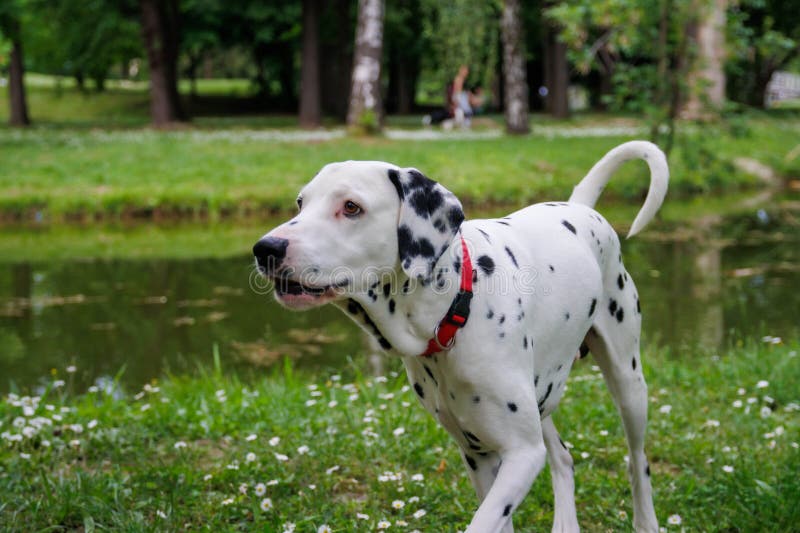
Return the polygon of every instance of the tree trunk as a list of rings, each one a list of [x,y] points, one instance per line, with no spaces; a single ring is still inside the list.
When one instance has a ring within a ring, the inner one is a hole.
[[[319,0],[303,0],[303,25],[300,96],[299,122],[301,127],[308,128],[315,128],[321,125],[320,72],[319,49],[319,30],[318,26],[320,6]]]
[[[143,40],[147,51],[150,74],[151,118],[154,126],[163,126],[185,120],[186,116],[181,107],[177,87],[177,65],[180,35],[178,0],[140,0]]]
[[[566,44],[558,40],[558,28],[548,23],[546,30],[545,53],[545,85],[547,89],[546,110],[556,118],[569,118],[569,110],[568,88],[569,84],[569,68],[567,60],[567,48]]]
[[[501,21],[501,29],[503,45],[503,55],[505,94],[505,116],[506,128],[509,133],[520,134],[529,132],[528,115],[528,89],[526,71],[525,55],[520,0],[505,0]]]
[[[10,109],[9,124],[12,126],[28,126],[30,122],[27,105],[24,83],[24,66],[22,44],[20,38],[15,38],[12,42],[12,47],[10,56],[9,75],[9,97]]]
[[[346,119],[348,108],[348,100],[352,72],[354,19],[349,0],[326,0],[323,18],[326,22],[322,28],[321,40],[322,44],[320,51],[321,58],[321,86],[326,88],[321,95],[323,113],[333,115],[342,121]]]
[[[356,31],[355,48],[347,122],[348,126],[362,128],[367,131],[380,131],[382,124],[382,110],[380,77],[383,34],[384,4],[382,0],[359,0],[358,19]]]
[[[715,114],[723,106],[725,99],[725,74],[724,69],[726,16],[727,0],[714,0],[707,5],[697,5],[700,19],[697,25],[693,36],[697,46],[697,56],[694,60],[694,65],[689,76],[689,89],[688,100],[682,113],[685,118],[696,119]]]

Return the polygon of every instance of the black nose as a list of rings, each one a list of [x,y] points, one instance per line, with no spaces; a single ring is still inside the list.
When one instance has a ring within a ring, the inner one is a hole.
[[[269,272],[271,272],[278,268],[285,257],[289,241],[285,239],[274,237],[264,237],[257,242],[253,248],[253,253],[259,266]]]

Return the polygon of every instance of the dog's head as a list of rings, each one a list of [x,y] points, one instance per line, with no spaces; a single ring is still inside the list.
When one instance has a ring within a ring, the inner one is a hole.
[[[288,307],[299,309],[312,307],[368,290],[379,280],[403,272],[407,277],[429,280],[437,261],[450,245],[464,218],[461,204],[451,192],[414,169],[403,169],[384,162],[349,161],[327,165],[301,191],[297,199],[299,211],[296,216],[263,236],[253,248],[257,266],[261,273],[275,280],[276,299]]]

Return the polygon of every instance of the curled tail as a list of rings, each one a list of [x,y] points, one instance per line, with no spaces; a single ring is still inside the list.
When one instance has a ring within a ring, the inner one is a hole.
[[[620,145],[611,150],[599,161],[595,164],[584,178],[574,189],[569,201],[579,203],[593,207],[613,173],[617,170],[622,163],[632,159],[642,159],[647,162],[651,172],[651,179],[649,189],[643,206],[636,217],[627,236],[629,238],[641,231],[655,215],[662,203],[667,191],[669,176],[669,171],[665,155],[655,144],[645,141],[631,141]]]

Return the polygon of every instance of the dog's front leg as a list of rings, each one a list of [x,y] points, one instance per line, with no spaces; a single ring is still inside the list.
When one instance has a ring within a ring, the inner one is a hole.
[[[493,484],[483,500],[465,533],[495,533],[504,531],[506,527],[510,527],[512,511],[520,504],[530,488],[534,480],[545,464],[546,456],[546,449],[542,438],[541,431],[537,431],[539,437],[528,442],[521,442],[517,446],[503,450],[500,454],[502,461]]]
[[[479,503],[482,503],[495,481],[497,473],[502,462],[499,455],[493,452],[489,452],[482,456],[477,456],[473,453],[463,450],[462,457],[469,476],[479,501]],[[513,527],[510,520],[502,530],[502,533],[513,533]]]

